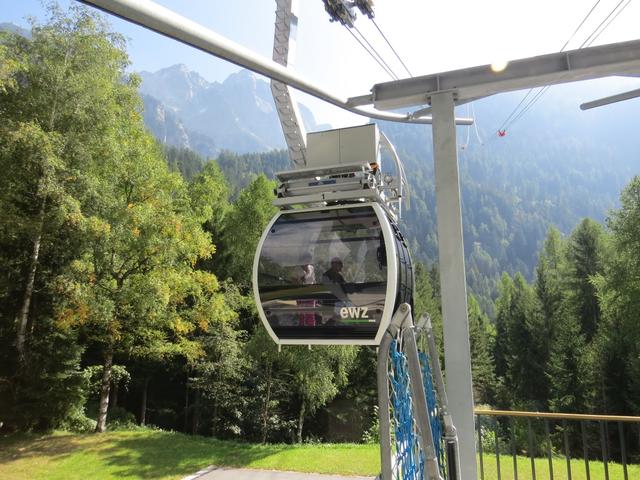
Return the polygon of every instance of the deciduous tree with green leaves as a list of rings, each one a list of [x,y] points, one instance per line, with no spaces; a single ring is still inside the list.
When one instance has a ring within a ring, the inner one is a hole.
[[[272,203],[274,197],[273,192],[274,184],[263,175],[259,175],[242,191],[225,218],[223,236],[220,243],[222,253],[220,260],[220,273],[231,278],[236,282],[248,288],[251,283],[253,261],[256,248],[264,229],[269,221],[278,210]]]
[[[3,36],[2,51],[9,65],[19,66],[19,81],[9,74],[0,93],[3,119],[0,129],[0,164],[4,173],[1,187],[6,199],[3,204],[10,206],[9,233],[22,249],[29,248],[23,264],[19,266],[23,277],[19,284],[22,299],[15,314],[16,332],[16,349],[20,364],[25,365],[28,321],[35,321],[30,314],[35,288],[47,283],[38,280],[38,269],[49,237],[55,237],[63,226],[67,226],[78,207],[78,202],[84,188],[83,173],[87,164],[101,155],[104,131],[115,128],[122,112],[120,105],[131,101],[137,95],[124,71],[128,63],[121,36],[112,33],[101,18],[82,7],[72,6],[67,14],[53,4],[49,6],[49,17],[45,24],[32,24],[31,40],[15,34]]]
[[[231,316],[218,289],[217,281],[213,275],[193,268],[198,260],[210,256],[214,249],[209,237],[201,228],[202,217],[195,214],[186,186],[179,176],[169,172],[155,143],[146,132],[134,109],[127,129],[120,127],[121,134],[91,179],[96,186],[93,202],[84,206],[77,220],[85,239],[85,248],[82,255],[73,263],[68,273],[59,279],[59,290],[64,299],[59,308],[60,323],[80,326],[91,341],[100,347],[103,357],[103,375],[97,431],[103,431],[106,426],[111,371],[114,355],[167,357],[178,354],[192,361],[203,353],[201,345],[190,337],[197,330],[206,330],[213,321],[225,321]]]
[[[346,385],[349,373],[357,356],[357,349],[349,346],[318,346],[311,349],[301,346],[292,346],[283,350],[284,363],[291,376],[291,384],[299,402],[296,436],[297,443],[303,442],[303,430],[306,417],[325,405],[336,396],[341,388]]]

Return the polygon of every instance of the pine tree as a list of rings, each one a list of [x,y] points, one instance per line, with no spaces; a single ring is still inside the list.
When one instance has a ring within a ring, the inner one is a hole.
[[[494,346],[495,372],[499,380],[503,383],[507,375],[510,344],[509,340],[511,329],[511,317],[512,305],[515,287],[511,276],[505,272],[501,277],[498,289],[499,295],[496,301],[496,338]]]
[[[535,294],[522,275],[517,273],[512,281],[508,274],[504,274],[501,281],[500,296],[497,302],[496,341],[495,353],[496,363],[496,370],[500,380],[499,402],[517,408],[531,408],[541,410],[547,407],[548,391],[547,378],[545,374],[546,358],[544,352],[547,339],[538,310]]]
[[[563,286],[562,273],[563,245],[560,232],[556,228],[551,227],[546,238],[543,250],[540,255],[536,269],[535,291],[540,305],[540,310],[545,322],[545,327],[549,334],[550,340],[553,336],[553,327],[560,311],[561,305],[563,298]]]
[[[596,332],[601,315],[599,302],[593,281],[594,277],[602,273],[604,268],[605,240],[605,235],[603,227],[593,220],[586,218],[575,228],[568,240],[566,251],[566,287],[568,294],[566,299],[570,314],[575,315],[579,320],[582,332],[585,336],[587,342],[590,342]]]
[[[640,390],[640,382],[637,375],[640,369],[640,326],[637,321],[640,316],[640,254],[640,177],[636,176],[622,192],[620,200],[621,205],[619,209],[612,212],[608,220],[608,226],[612,234],[612,247],[606,257],[606,267],[603,274],[597,275],[593,282],[596,288],[603,319],[594,341],[594,376],[599,387],[596,402],[597,407],[606,413],[627,414],[640,414],[640,405],[637,394]]]
[[[472,374],[474,393],[474,399],[476,403],[487,404],[493,402],[496,387],[496,383],[493,356],[493,344],[494,340],[493,329],[487,316],[481,309],[477,301],[473,295],[470,295],[468,300],[469,320],[469,328]]]
[[[589,404],[589,389],[587,364],[585,355],[586,349],[586,342],[584,336],[580,330],[580,325],[572,315],[566,315],[556,326],[556,332],[551,344],[550,356],[547,367],[547,373],[549,381],[549,406],[552,411],[570,413],[579,413],[586,412]]]
[[[417,262],[414,269],[415,275],[415,286],[413,315],[416,321],[424,314],[428,314],[431,318],[435,341],[439,351],[441,365],[443,365],[444,352],[443,335],[443,329],[441,309],[439,293],[434,290],[430,273],[424,264]]]

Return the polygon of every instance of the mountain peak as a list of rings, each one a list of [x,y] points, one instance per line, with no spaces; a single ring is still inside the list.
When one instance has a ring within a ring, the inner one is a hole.
[[[261,77],[247,69],[242,69],[238,71],[231,74],[223,81],[223,85],[244,85],[248,84],[255,85],[257,81],[262,81],[266,83]]]
[[[14,33],[31,40],[31,31],[13,23],[4,22],[0,24],[0,31],[4,31]]]
[[[166,73],[173,72],[185,74],[189,74],[193,72],[188,68],[188,66],[187,65],[180,63],[179,64],[175,64],[164,68],[155,73],[157,73],[168,72]]]

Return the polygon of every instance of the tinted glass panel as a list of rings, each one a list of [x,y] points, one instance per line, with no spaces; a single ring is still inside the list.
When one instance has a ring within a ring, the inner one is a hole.
[[[342,209],[308,212],[295,212],[283,214],[272,227],[264,243],[258,266],[259,297],[266,317],[277,336],[282,339],[374,339],[383,313],[387,282],[385,246],[379,220],[372,207],[349,207]]]

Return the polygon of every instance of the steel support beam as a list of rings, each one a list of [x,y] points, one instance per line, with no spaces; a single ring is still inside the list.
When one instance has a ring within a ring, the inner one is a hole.
[[[373,104],[378,110],[388,110],[430,103],[430,99],[434,94],[444,92],[453,92],[457,103],[462,103],[466,100],[480,98],[504,92],[616,75],[640,74],[640,40],[631,41],[544,55],[511,61],[504,70],[497,72],[487,65],[382,83],[374,85],[370,97],[362,96],[349,99],[353,106]]]
[[[445,366],[449,407],[458,434],[461,480],[473,480],[477,478],[475,443],[474,435],[473,400],[466,290],[465,266],[461,211],[461,204],[454,113],[454,95],[450,92],[434,94],[431,99],[433,119],[433,139],[439,260],[444,336]]]
[[[608,105],[614,103],[636,98],[640,97],[640,89],[630,91],[610,96],[589,102],[584,103],[580,105],[580,110],[585,110],[602,106]]]

